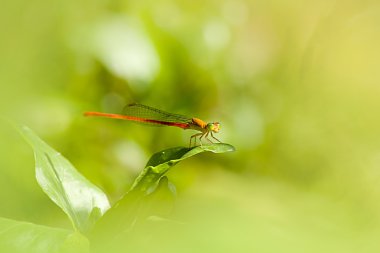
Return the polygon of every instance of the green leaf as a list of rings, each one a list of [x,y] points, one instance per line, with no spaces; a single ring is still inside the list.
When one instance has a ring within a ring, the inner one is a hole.
[[[183,160],[204,152],[222,153],[235,151],[235,149],[232,145],[224,143],[213,143],[215,144],[199,146],[193,148],[179,147],[172,148],[155,153],[150,159],[144,169],[137,178],[131,188],[131,190],[139,190],[144,192],[150,188],[155,186],[159,180],[164,174],[168,172],[170,168],[177,164],[179,162]]]
[[[144,220],[149,216],[165,215],[170,211],[173,199],[176,193],[175,187],[168,180],[164,175],[172,167],[179,162],[192,156],[205,152],[221,153],[235,151],[234,147],[228,144],[220,143],[200,146],[192,148],[180,147],[172,148],[156,153],[152,156],[143,170],[135,181],[129,192],[118,202],[114,205],[96,225],[90,236],[92,242],[97,245],[96,248],[103,247],[98,243],[105,245],[112,245],[118,240],[126,240],[124,233],[130,233],[131,230],[139,220]]]
[[[21,133],[33,148],[35,153],[36,167],[36,177],[39,184],[45,193],[68,215],[76,229],[82,232],[88,231],[94,224],[106,211],[110,206],[109,202],[105,194],[97,187],[90,182],[78,172],[68,160],[43,141],[27,127],[20,127]]]
[[[3,218],[0,218],[0,252],[25,253],[64,253],[85,252],[89,252],[89,244],[86,238],[78,233],[73,233],[70,231],[66,230],[37,225],[30,223],[16,221]]]

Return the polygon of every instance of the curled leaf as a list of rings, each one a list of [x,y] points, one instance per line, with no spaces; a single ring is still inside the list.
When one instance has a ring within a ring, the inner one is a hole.
[[[169,169],[175,165],[179,162],[183,160],[204,152],[222,153],[235,151],[235,149],[232,145],[223,143],[213,143],[215,144],[199,146],[191,148],[181,147],[177,147],[168,149],[155,153],[150,159],[144,169],[137,178],[131,188],[131,190],[138,190],[145,191],[153,185],[157,183],[162,176],[169,171]]]

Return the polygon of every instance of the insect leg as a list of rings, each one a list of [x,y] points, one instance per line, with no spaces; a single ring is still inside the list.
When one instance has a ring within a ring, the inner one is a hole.
[[[208,138],[208,136],[211,132],[208,131],[206,135],[205,136],[205,137],[210,143],[214,143]]]
[[[221,143],[221,141],[215,137],[214,136],[212,132],[211,133],[211,137]]]
[[[202,141],[201,140],[205,135],[207,132],[203,133],[200,133],[200,135],[201,135],[199,139],[201,145],[202,147]]]
[[[202,133],[199,133],[192,135],[190,139],[190,143],[189,148],[191,148],[192,139],[194,138],[194,146],[196,146],[196,137],[200,135],[202,135]]]

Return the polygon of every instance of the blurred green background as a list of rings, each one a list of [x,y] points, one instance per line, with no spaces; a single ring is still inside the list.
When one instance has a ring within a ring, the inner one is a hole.
[[[168,252],[321,252],[379,252],[380,220],[380,98],[380,2],[368,0],[308,1],[262,1],[256,0],[184,1],[163,0],[155,1],[48,1],[44,0],[28,1],[15,0],[2,3],[0,14],[0,110],[2,117],[27,125],[71,161],[82,174],[106,192],[113,203],[123,196],[152,153],[174,146],[186,146],[192,132],[171,128],[150,128],[116,120],[82,117],[83,112],[93,110],[117,113],[129,102],[138,102],[173,112],[221,122],[221,131],[216,137],[237,147],[237,152],[219,155],[203,154],[180,164],[167,175],[177,188],[178,195],[173,212],[168,216],[185,224],[159,230],[151,247],[142,242],[133,246],[136,252],[163,246]],[[45,196],[35,181],[33,152],[13,128],[3,122],[0,127],[0,216],[44,225],[67,228],[71,226],[64,213]]]

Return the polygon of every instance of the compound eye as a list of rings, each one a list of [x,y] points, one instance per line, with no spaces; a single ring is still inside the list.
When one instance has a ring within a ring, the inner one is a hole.
[[[220,128],[220,124],[217,122],[215,123],[213,123],[213,129],[211,129],[215,132],[219,132]]]

